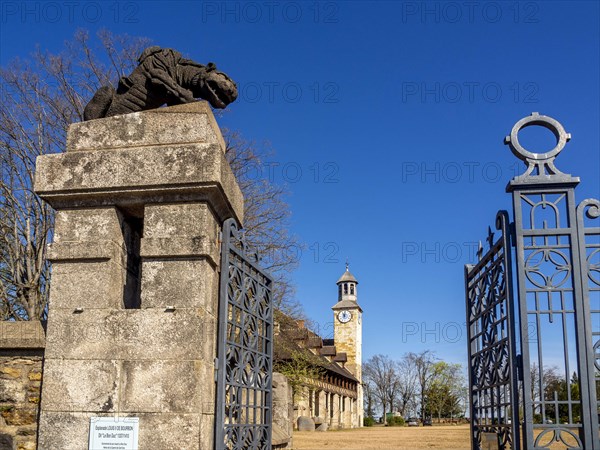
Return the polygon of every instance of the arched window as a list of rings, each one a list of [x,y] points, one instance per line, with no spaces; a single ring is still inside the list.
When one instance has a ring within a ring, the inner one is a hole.
[[[348,294],[348,283],[344,283],[344,294]]]
[[[353,295],[355,294],[354,284],[350,284],[350,294]]]

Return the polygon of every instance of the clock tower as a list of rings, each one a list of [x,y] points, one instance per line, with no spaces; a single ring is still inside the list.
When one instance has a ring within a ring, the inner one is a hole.
[[[334,342],[338,353],[346,353],[347,359],[345,366],[359,382],[357,404],[357,410],[358,426],[362,426],[363,416],[362,362],[362,310],[357,301],[357,289],[358,281],[349,270],[348,264],[346,264],[346,270],[337,281],[338,291],[338,301],[332,308],[334,315]]]

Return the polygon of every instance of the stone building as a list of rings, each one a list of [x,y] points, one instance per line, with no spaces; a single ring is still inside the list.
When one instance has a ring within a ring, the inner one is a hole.
[[[311,430],[313,426],[318,430],[361,427],[363,419],[363,399],[361,357],[362,359],[362,310],[357,301],[357,288],[358,282],[346,266],[346,270],[338,281],[338,298],[333,308],[334,339],[324,339],[305,327],[304,321],[296,321],[282,314],[276,316],[275,356],[276,364],[291,368],[292,375],[287,378],[297,377],[297,380],[289,380],[294,389],[294,408],[293,419],[296,428]]]

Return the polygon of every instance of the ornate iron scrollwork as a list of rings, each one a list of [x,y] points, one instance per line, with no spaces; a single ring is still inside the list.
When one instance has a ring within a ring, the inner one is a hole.
[[[508,214],[503,211],[497,214],[496,227],[503,233],[498,240],[494,241],[493,233],[489,229],[487,242],[489,248],[486,253],[480,252],[478,264],[465,267],[465,276],[467,304],[467,321],[471,410],[471,425],[473,449],[478,450],[482,448],[482,433],[495,433],[498,437],[499,448],[503,450],[518,449],[519,420],[518,409],[515,405],[518,399],[514,316],[512,299],[511,274],[512,266]]]
[[[272,393],[273,308],[271,298],[272,278],[258,266],[258,255],[247,244],[234,219],[229,219],[224,223],[221,253],[221,275],[219,305],[219,326],[217,376],[217,406],[215,444],[216,450],[271,450]]]

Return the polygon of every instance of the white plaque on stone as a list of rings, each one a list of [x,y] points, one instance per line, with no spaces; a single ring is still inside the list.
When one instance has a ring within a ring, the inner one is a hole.
[[[138,450],[139,418],[135,417],[90,417],[90,429],[88,450]]]

